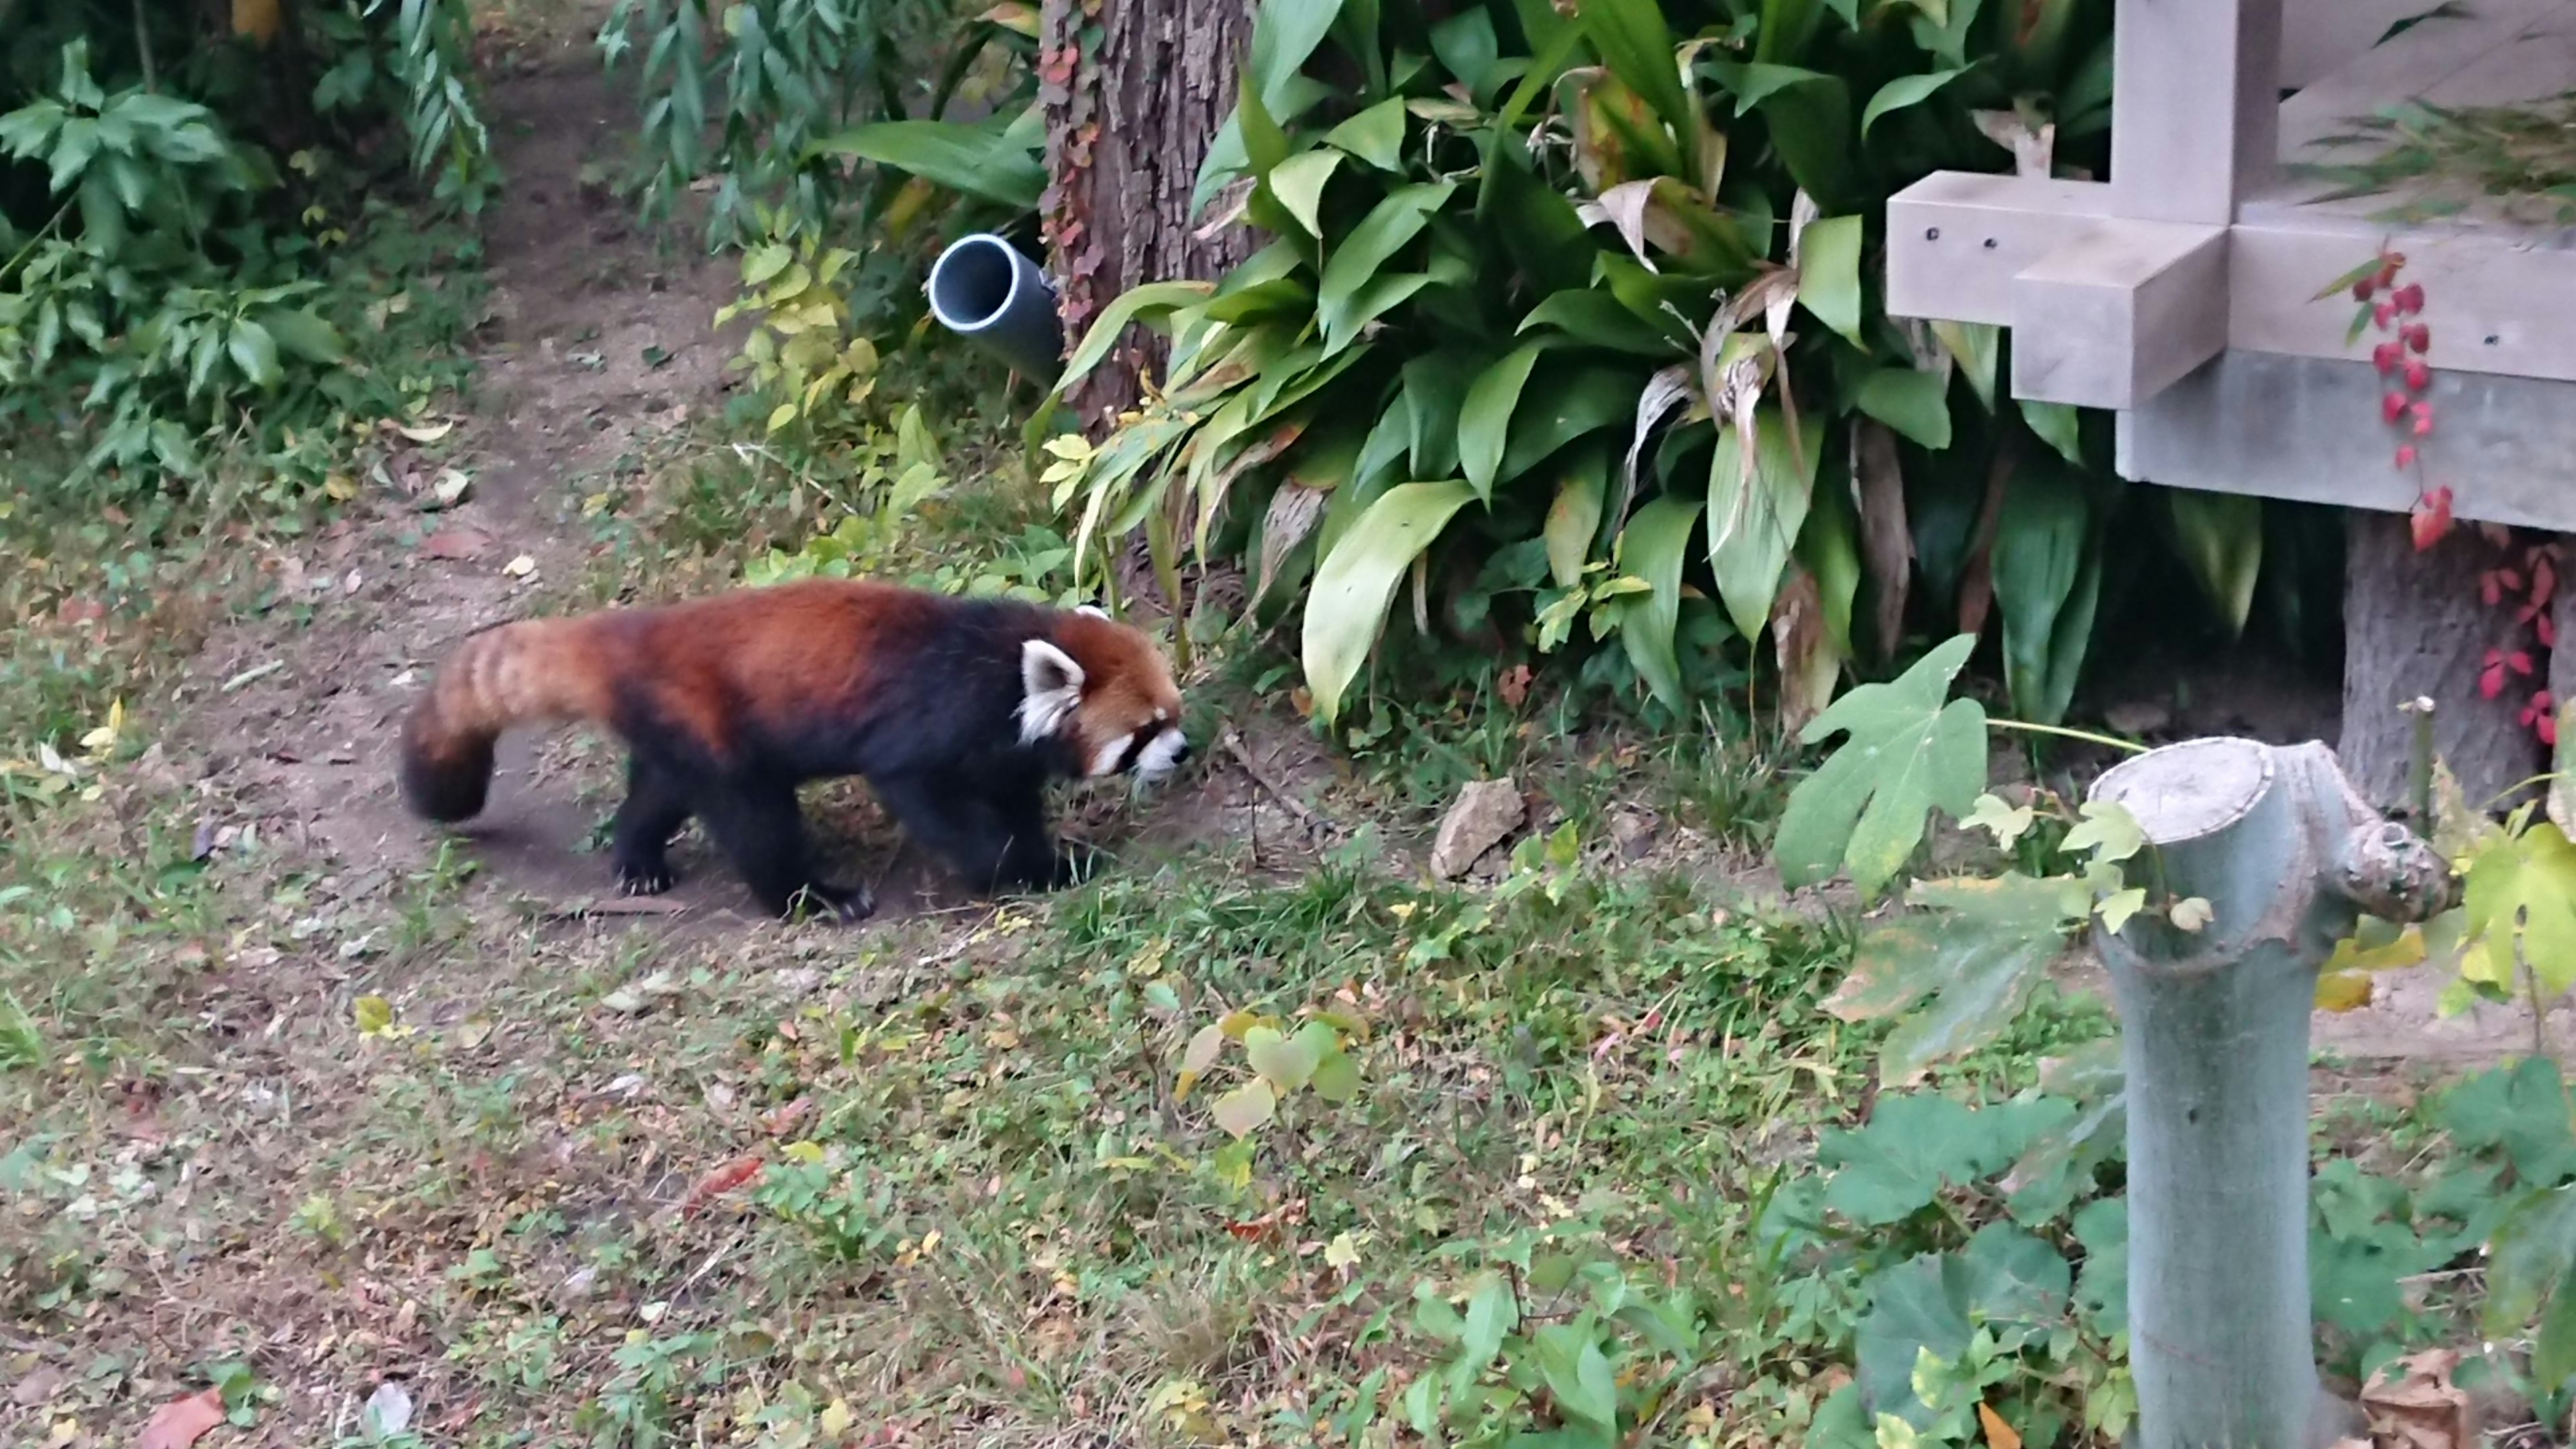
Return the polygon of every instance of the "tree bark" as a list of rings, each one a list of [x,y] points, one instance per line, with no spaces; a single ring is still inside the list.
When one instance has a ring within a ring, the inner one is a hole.
[[[2413,725],[2398,705],[2421,695],[2435,701],[2435,754],[2454,775],[2471,807],[2489,804],[2545,767],[2536,735],[2517,719],[2532,693],[2545,683],[2546,661],[2535,659],[2533,676],[2512,675],[2496,699],[2483,698],[2478,685],[2489,650],[2528,648],[2527,636],[2518,636],[2511,613],[2484,604],[2478,576],[2508,559],[2471,526],[2461,525],[2429,550],[2417,553],[2404,515],[2354,510],[2348,525],[2342,742],[2338,751],[2343,768],[2368,801],[2386,810],[2404,805],[2409,796]]]
[[[1189,205],[1200,162],[1236,100],[1238,66],[1251,29],[1252,0],[1045,0],[1042,31],[1041,92],[1046,109],[1050,187],[1041,203],[1052,273],[1059,285],[1068,348],[1077,345],[1100,309],[1126,289],[1147,282],[1179,278],[1214,279],[1250,255],[1256,239],[1238,224],[1209,228],[1222,206],[1192,222]],[[1078,387],[1070,401],[1088,432],[1136,401],[1140,374],[1159,371],[1166,351],[1161,338],[1139,330]]]

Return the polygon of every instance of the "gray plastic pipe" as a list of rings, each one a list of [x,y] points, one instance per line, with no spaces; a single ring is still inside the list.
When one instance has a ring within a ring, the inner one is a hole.
[[[2181,931],[2155,910],[2139,911],[2115,934],[2096,924],[2093,943],[2116,988],[2126,1074],[2129,1232],[2128,1324],[2139,1413],[2132,1449],[2317,1449],[2352,1430],[2350,1407],[2322,1393],[2314,1363],[2308,1266],[2310,1021],[2319,969],[2361,914],[2418,923],[2448,907],[2455,888],[2445,861],[2404,827],[2382,819],[2360,799],[2322,743],[2278,748],[2239,738],[2207,738],[2156,749],[2105,772],[2090,797],[2125,805],[2153,847],[2126,862],[2127,879],[2158,901],[2205,898],[2214,915],[2198,933]]]
[[[995,234],[979,233],[961,237],[944,250],[933,266],[927,286],[929,305],[938,323],[994,355],[1020,374],[1051,384],[1063,368],[1063,337],[1055,287],[1034,262]]]

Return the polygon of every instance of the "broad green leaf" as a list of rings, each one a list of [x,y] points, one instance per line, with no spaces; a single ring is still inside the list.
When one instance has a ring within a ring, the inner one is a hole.
[[[1060,396],[1108,355],[1129,323],[1163,315],[1206,299],[1214,291],[1211,283],[1194,280],[1173,280],[1145,284],[1129,289],[1104,307],[1071,357],[1054,390]]]
[[[2576,1185],[2561,1185],[2532,1192],[2515,1207],[2497,1232],[2486,1268],[2488,1289],[2483,1318],[2490,1337],[2518,1338],[2535,1318],[2540,1321],[2532,1368],[2536,1379],[2561,1384],[2576,1370],[2576,1292],[2570,1292],[2569,1271],[2576,1263]]]
[[[1952,433],[1944,379],[1938,374],[1902,367],[1882,367],[1865,377],[1853,395],[1854,406],[1922,447],[1936,451],[1949,447]]]
[[[1960,76],[1967,73],[1966,67],[1901,77],[1882,86],[1871,99],[1863,113],[1861,131],[1864,139],[1878,119],[1892,112],[1920,103]]]
[[[1515,412],[1509,444],[1497,474],[1501,479],[1517,478],[1579,438],[1631,421],[1644,382],[1637,369],[1595,357],[1551,357],[1540,363]]]
[[[2094,863],[2126,861],[2147,845],[2144,829],[2126,807],[2114,801],[2086,800],[2079,809],[2080,823],[2070,830],[2060,844],[2060,853],[2068,855],[2089,855]]]
[[[2027,469],[2012,482],[2002,507],[1992,557],[1993,593],[2003,621],[2005,676],[2017,712],[2027,721],[2054,725],[2063,719],[2090,639],[2101,574],[2096,522],[2090,503],[2076,481],[2059,470]]]
[[[1415,478],[1444,477],[1460,468],[1459,439],[1461,409],[1468,389],[1486,361],[1473,350],[1454,348],[1422,353],[1408,360],[1402,368],[1402,395],[1407,405],[1410,436],[1407,458]]]
[[[1965,1287],[1944,1271],[1946,1255],[1924,1253],[1877,1273],[1863,1282],[1860,1292],[1871,1308],[1856,1327],[1854,1347],[1857,1386],[1861,1399],[1880,1413],[1877,1447],[1889,1449],[1889,1425],[1922,1427],[1930,1422],[1933,1412],[1913,1394],[1913,1373],[1919,1359],[1926,1351],[1941,1360],[1954,1362],[1964,1356],[1974,1332],[1965,1301]]]
[[[347,361],[350,348],[341,333],[327,321],[306,309],[275,307],[256,310],[252,315],[272,336],[281,350],[304,361],[321,364],[334,364]]]
[[[1308,1085],[1321,1058],[1313,1043],[1302,1035],[1290,1038],[1272,1027],[1256,1026],[1245,1032],[1244,1043],[1247,1060],[1254,1070],[1283,1096],[1292,1094]]]
[[[1480,500],[1489,501],[1508,440],[1511,417],[1527,379],[1543,348],[1536,342],[1523,344],[1482,372],[1469,387],[1460,409],[1458,447],[1462,469]]]
[[[1426,226],[1429,215],[1445,204],[1456,187],[1452,182],[1414,184],[1395,189],[1376,205],[1344,241],[1334,248],[1324,267],[1318,290],[1318,320],[1328,342],[1356,332],[1371,284],[1379,281],[1382,267]]]
[[[1402,97],[1390,97],[1355,114],[1329,130],[1322,141],[1382,171],[1400,171],[1406,116]]]
[[[1842,78],[1794,66],[1760,63],[1716,63],[1708,67],[1736,97],[1738,117],[1760,109],[1775,148],[1794,180],[1830,212],[1859,210],[1862,197],[1852,132],[1850,91]]]
[[[1485,149],[1483,175],[1476,199],[1476,218],[1488,235],[1496,236],[1533,291],[1553,293],[1590,286],[1597,249],[1575,204],[1553,186],[1539,178],[1520,134],[1505,128],[1495,132]]]
[[[1893,682],[1865,684],[1839,698],[1801,732],[1802,743],[1815,744],[1841,732],[1850,738],[1792,791],[1773,848],[1784,882],[1793,887],[1817,883],[1846,866],[1865,896],[1875,896],[1903,865],[1923,836],[1930,809],[1964,817],[1986,785],[1985,714],[1975,700],[1944,701],[1949,685],[1976,643],[1973,635],[1958,635],[1938,646]]]
[[[1996,376],[2000,359],[2003,329],[1997,325],[1935,320],[1928,324],[1930,331],[1957,364],[1960,375],[1966,380],[1982,406],[1991,411],[1995,405]]]
[[[1319,211],[1322,190],[1342,159],[1342,153],[1333,149],[1317,148],[1292,157],[1272,169],[1265,181],[1283,206],[1309,234],[1321,240],[1322,232]]]
[[[1306,602],[1301,659],[1318,715],[1329,723],[1336,717],[1343,694],[1375,642],[1397,582],[1474,493],[1463,480],[1403,483],[1378,498],[1335,543],[1320,563]]]
[[[897,120],[862,125],[812,143],[808,155],[846,156],[871,161],[940,186],[1019,210],[1035,209],[1048,181],[1040,145],[1031,144],[1019,128],[988,121],[969,124],[934,120]]]
[[[1606,1434],[1616,1429],[1617,1393],[1612,1367],[1599,1346],[1599,1332],[1588,1313],[1569,1323],[1552,1323],[1539,1328],[1535,1336],[1536,1355],[1541,1375],[1559,1411]]]
[[[1577,13],[1590,42],[1612,74],[1639,96],[1686,147],[1697,131],[1695,109],[1682,84],[1675,43],[1657,0],[1586,0]]]
[[[1680,349],[1665,334],[1633,313],[1613,296],[1587,287],[1555,293],[1530,311],[1517,330],[1524,333],[1537,328],[1553,328],[1579,344],[1668,361],[1680,356]]]
[[[247,317],[241,317],[231,323],[226,339],[226,348],[235,366],[250,383],[263,389],[275,387],[284,378],[276,340],[263,325]]]
[[[1861,334],[1862,298],[1859,266],[1864,234],[1864,218],[1856,215],[1824,218],[1808,225],[1801,235],[1798,286],[1798,301],[1814,316],[1857,346],[1866,346]]]
[[[1552,580],[1560,587],[1570,588],[1580,579],[1599,531],[1609,467],[1607,444],[1576,449],[1568,454],[1559,478],[1558,489],[1542,529]]]
[[[2072,1271],[2065,1257],[2049,1243],[2008,1222],[1990,1222],[1973,1234],[1958,1260],[1967,1303],[1974,1318],[1984,1323],[2040,1327],[2064,1315],[2072,1287]]]
[[[1459,1356],[1451,1365],[1452,1384],[1462,1387],[1478,1378],[1500,1353],[1505,1337],[1520,1326],[1519,1306],[1510,1281],[1498,1272],[1488,1271],[1477,1276],[1464,1317]]]
[[[1226,1132],[1239,1139],[1275,1119],[1278,1098],[1267,1079],[1256,1078],[1218,1098],[1212,1110],[1215,1121]]]
[[[2262,559],[2263,505],[2260,498],[2171,488],[2164,490],[2183,559],[2231,636],[2241,636],[2249,615]]]
[[[1934,1065],[1955,1059],[1995,1040],[2017,1020],[2032,990],[2064,947],[2069,926],[2082,920],[2090,903],[2080,883],[2065,877],[2034,878],[2011,872],[1999,878],[1917,883],[1909,897],[1920,909],[1875,926],[1861,940],[1849,975],[1823,1006],[1843,1021],[1899,1020],[1881,1048],[1880,1080],[1890,1086],[1912,1086]]]
[[[2074,1306],[2094,1333],[2105,1338],[2126,1331],[2128,1240],[2128,1225],[2125,1197],[2095,1199],[2074,1214],[2070,1227],[2086,1254],[2072,1294]]]
[[[1821,420],[1802,415],[1799,447],[1792,448],[1786,420],[1777,406],[1764,405],[1755,411],[1754,465],[1747,483],[1738,430],[1729,426],[1721,432],[1712,455],[1708,492],[1710,559],[1719,595],[1739,632],[1757,644],[1763,638],[1786,564],[1809,513],[1824,436]]]
[[[1345,1052],[1338,1049],[1322,1057],[1311,1079],[1312,1090],[1325,1101],[1339,1103],[1347,1101],[1356,1095],[1361,1083],[1357,1063]]]
[[[1664,493],[1637,510],[1621,531],[1619,542],[1620,569],[1650,584],[1651,592],[1626,599],[1619,605],[1621,639],[1639,674],[1667,707],[1679,712],[1686,702],[1675,650],[1683,567],[1687,546],[1701,509],[1698,501]]]
[[[1931,1204],[1942,1189],[1978,1182],[2004,1171],[2037,1134],[2063,1121],[2073,1108],[2068,1102],[2050,1099],[1997,1103],[1976,1110],[1934,1092],[1883,1095],[1863,1129],[1827,1129],[1818,1141],[1817,1160],[1831,1174],[1823,1204],[1861,1228],[1889,1227]]]
[[[2539,821],[2519,834],[2494,836],[2469,859],[2463,903],[2469,935],[2459,970],[2465,977],[2509,987],[2516,965],[2528,966],[2545,997],[2557,997],[2576,985],[2576,848],[2553,822]]]
[[[2576,1175],[2576,1131],[2571,1131],[2569,1104],[2557,1062],[2546,1056],[2531,1056],[2514,1065],[2494,1067],[2450,1088],[2434,1103],[2434,1121],[2462,1147],[2478,1153],[2500,1148],[2523,1183],[2550,1184]]]
[[[1291,82],[1329,33],[1342,8],[1343,0],[1264,0],[1256,14],[1244,66],[1246,78],[1256,85],[1264,107],[1275,115],[1287,113],[1291,98]]]
[[[2080,439],[2080,415],[2075,406],[2024,400],[2018,404],[2027,423],[2036,434],[2068,462],[2079,467],[2083,466]]]

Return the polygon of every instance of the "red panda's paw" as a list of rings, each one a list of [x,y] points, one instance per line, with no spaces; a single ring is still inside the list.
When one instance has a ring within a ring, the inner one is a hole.
[[[614,873],[620,893],[626,896],[655,896],[670,890],[676,883],[676,875],[666,863],[622,862],[616,865]]]
[[[814,884],[806,887],[800,894],[799,903],[803,908],[803,914],[841,924],[854,924],[865,920],[874,914],[875,906],[872,893],[864,887],[843,887]]]

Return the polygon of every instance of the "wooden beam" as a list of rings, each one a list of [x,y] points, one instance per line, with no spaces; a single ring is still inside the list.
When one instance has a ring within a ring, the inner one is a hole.
[[[2119,0],[2114,37],[2114,117],[2110,182],[2120,216],[2221,226],[2233,218],[2236,201],[2267,182],[2278,157],[2281,0]]]
[[[2265,208],[2234,229],[2231,252],[2229,344],[2236,349],[2322,359],[2366,359],[2376,334],[2345,341],[2355,306],[2347,300],[2312,300],[2323,285],[2365,260],[2385,241],[2408,258],[2406,277],[2426,289],[2424,320],[2433,335],[2429,358],[2435,369],[2576,382],[2576,335],[2567,324],[2576,314],[2576,254],[2563,233],[2480,227],[2428,227],[2394,232],[2364,221],[2309,215],[2296,208]]]
[[[2228,342],[2227,228],[2220,226],[2121,220],[2105,223],[2022,272],[2013,282],[2012,388],[2018,399],[2119,409],[2135,407],[2222,351]]]
[[[1887,205],[1886,310],[1891,315],[2007,325],[2013,321],[2013,278],[2051,253],[2089,233],[2109,216],[2110,190],[2105,184],[1975,173],[1939,172],[1926,177],[1891,198]]]

